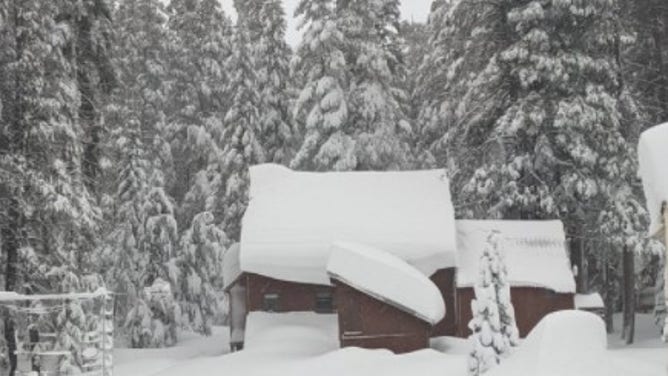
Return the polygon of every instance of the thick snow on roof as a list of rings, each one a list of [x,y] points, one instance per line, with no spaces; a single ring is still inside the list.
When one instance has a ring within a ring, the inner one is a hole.
[[[419,271],[399,258],[387,252],[365,245],[339,242],[332,245],[332,252],[327,265],[327,271],[331,277],[346,284],[375,298],[413,315],[433,325],[439,322],[445,315],[445,305],[441,293],[433,282]]]
[[[278,279],[305,283],[330,284],[325,268],[332,244],[337,241],[348,241],[366,244],[388,251],[414,266],[427,276],[440,269],[455,266],[455,238],[454,213],[450,197],[449,186],[444,170],[393,172],[334,172],[328,173],[296,172],[277,165],[259,165],[251,168],[250,201],[242,223],[240,265],[242,270]]]
[[[655,235],[661,231],[662,227],[661,209],[663,202],[668,202],[668,123],[653,127],[644,132],[641,136],[639,144],[639,154],[640,174],[642,179],[649,212],[651,217],[650,234]]]
[[[515,287],[538,287],[550,289],[562,293],[575,293],[575,283],[567,254],[565,235],[562,222],[558,221],[462,220],[456,223],[457,233],[458,254],[457,287],[469,287],[475,284],[479,271],[478,262],[485,247],[488,234],[492,231],[500,231],[501,251],[504,255],[510,284]]]

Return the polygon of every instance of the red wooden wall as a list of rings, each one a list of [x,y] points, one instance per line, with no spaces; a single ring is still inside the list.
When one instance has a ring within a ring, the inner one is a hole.
[[[573,294],[569,294],[557,293],[547,289],[542,288],[524,287],[513,287],[511,290],[511,300],[514,307],[517,325],[521,337],[525,337],[541,319],[550,313],[561,310],[568,310],[574,308],[574,298]],[[457,294],[458,326],[457,335],[461,337],[468,337],[471,333],[468,327],[468,324],[472,317],[471,302],[475,296],[473,288],[468,287],[457,289]]]
[[[324,285],[306,284],[278,280],[255,274],[244,274],[243,282],[247,288],[247,298],[248,312],[257,311],[264,311],[264,298],[265,294],[277,294],[279,297],[277,312],[316,311],[316,294],[319,292],[330,292],[333,296],[333,287]],[[335,298],[334,300],[334,308],[336,307]]]
[[[379,348],[388,349],[396,353],[405,353],[429,347],[429,339],[431,331],[431,325],[412,315],[374,298],[349,286],[337,281],[335,292],[338,313],[339,329],[339,335],[341,347],[354,346],[372,349]]]
[[[455,336],[457,332],[456,305],[455,268],[449,268],[447,269],[442,269],[433,274],[430,278],[440,290],[446,305],[446,314],[443,320],[433,327],[432,335],[433,337],[440,336]]]

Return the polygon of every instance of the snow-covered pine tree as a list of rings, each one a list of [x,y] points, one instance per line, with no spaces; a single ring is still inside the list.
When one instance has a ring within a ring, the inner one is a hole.
[[[174,288],[169,281],[169,262],[175,256],[178,243],[178,226],[176,221],[173,200],[166,194],[159,164],[151,167],[153,173],[149,180],[149,187],[143,209],[145,217],[144,230],[145,236],[141,251],[148,255],[145,283],[144,299],[151,311],[152,318],[151,329],[151,347],[157,347],[170,346],[176,344],[178,328],[182,325],[181,309],[174,299]],[[129,317],[133,316],[131,311]]]
[[[168,26],[172,33],[172,39],[169,45],[169,117],[168,136],[174,161],[174,177],[167,182],[168,191],[175,199],[179,206],[178,214],[179,226],[187,228],[195,214],[211,209],[212,199],[220,185],[221,135],[223,131],[222,119],[231,103],[228,87],[228,73],[224,64],[231,54],[231,44],[232,24],[221,8],[219,0],[172,0],[168,8],[169,16]]]
[[[255,46],[259,42],[264,25],[263,19],[259,17],[265,0],[233,0],[234,6],[238,16],[238,23],[246,25],[247,35],[249,46]]]
[[[84,340],[87,330],[87,317],[82,302],[77,299],[62,301],[63,307],[56,314],[53,318],[52,327],[56,335],[55,350],[62,351],[67,351],[71,354],[61,366],[60,372],[75,374],[81,372],[82,356],[82,352],[85,345]],[[59,288],[54,292],[59,293],[76,293],[83,292],[80,279],[73,270],[69,270],[66,268],[54,268],[45,276],[53,281]]]
[[[110,288],[125,291],[128,305],[123,306],[119,318],[131,340],[131,345],[137,347],[155,347],[173,344],[176,339],[176,327],[181,317],[170,293],[150,294],[151,289],[157,281],[167,279],[167,263],[174,254],[174,249],[178,239],[172,199],[165,193],[163,176],[171,172],[171,150],[165,140],[165,116],[168,89],[166,83],[166,52],[163,43],[168,37],[164,7],[159,0],[128,1],[120,2],[115,15],[119,36],[114,54],[118,68],[118,87],[104,113],[116,142],[111,145],[115,164],[119,167],[116,211],[111,217],[114,224],[104,253],[104,265],[110,265],[110,282],[116,284]],[[164,290],[164,284],[157,283],[159,291]]]
[[[83,172],[86,184],[95,196],[101,180],[100,176],[103,156],[102,151],[104,131],[100,111],[115,82],[115,75],[111,53],[111,42],[113,38],[114,29],[112,25],[112,8],[109,0],[84,0],[82,1],[64,1],[60,17],[70,24],[75,44],[73,59],[76,65],[77,86],[81,100],[78,112],[78,116],[83,130],[84,144]]]
[[[639,98],[642,104],[646,119],[645,126],[651,126],[668,121],[668,61],[666,57],[668,46],[668,4],[661,0],[652,0],[648,1],[630,1],[620,2],[620,13],[625,25],[634,36],[634,43],[625,50],[623,56],[625,60],[629,62],[626,67],[625,77],[635,92],[642,93]]]
[[[520,3],[506,0],[503,7],[487,4],[488,20],[496,19],[497,29],[501,40],[487,66],[474,80],[459,106],[476,110],[467,118],[462,118],[449,137],[451,148],[465,148],[469,154],[477,157],[477,163],[462,165],[458,172],[463,180],[455,180],[453,185],[462,184],[458,200],[460,206],[476,206],[479,215],[513,218],[560,218],[565,221],[575,262],[586,259],[585,239],[596,239],[610,246],[602,248],[626,252],[627,278],[626,296],[632,295],[632,251],[642,248],[634,232],[647,218],[639,202],[635,148],[640,123],[638,104],[624,84],[620,57],[621,49],[628,41],[620,27],[621,23],[616,1],[601,0],[571,6],[559,1]],[[579,283],[578,287],[581,291],[585,284]],[[628,297],[629,308],[633,299]]]
[[[224,251],[229,244],[227,237],[220,227],[215,224],[214,216],[208,212],[199,213],[193,220],[191,227],[184,232],[181,238],[179,253],[171,262],[169,270],[170,278],[176,290],[176,299],[180,302],[182,312],[188,326],[197,332],[206,335],[210,335],[214,318],[220,315],[223,310],[222,279],[222,259]]]
[[[241,223],[241,218],[246,208],[249,182],[248,170],[251,165],[264,162],[266,153],[259,141],[260,127],[260,96],[258,90],[257,79],[249,47],[247,27],[239,17],[235,32],[233,53],[226,65],[231,76],[229,92],[233,95],[231,106],[224,118],[225,127],[222,137],[222,168],[224,180],[222,190],[218,195],[214,214],[222,219],[225,233],[232,239],[239,239]]]
[[[118,179],[117,193],[113,196],[115,212],[109,216],[113,230],[107,237],[102,253],[102,263],[101,267],[107,270],[105,276],[111,290],[117,293],[116,297],[118,310],[116,317],[121,325],[125,322],[125,318],[131,307],[135,306],[140,299],[145,282],[145,278],[148,265],[148,255],[143,251],[142,246],[146,237],[144,224],[146,215],[144,211],[144,205],[148,188],[148,172],[149,166],[141,140],[139,124],[131,119],[116,139],[117,143],[116,147],[122,154],[123,158],[118,160],[120,168]]]
[[[45,268],[66,266],[75,269],[78,256],[89,249],[85,239],[94,236],[100,213],[83,182],[82,171],[82,130],[76,116],[80,100],[76,82],[76,69],[71,60],[73,44],[71,29],[61,16],[62,3],[31,0],[0,3],[0,15],[5,15],[0,26],[0,99],[3,107],[0,116],[0,178],[4,199],[0,210],[3,253],[6,261],[5,290],[13,291],[28,287],[54,291],[55,285],[34,286],[43,275],[31,275],[18,265],[27,256],[34,256]],[[12,370],[16,367],[14,320],[5,315],[5,336]]]
[[[488,63],[492,54],[499,49],[501,24],[503,9],[499,7],[497,15],[491,11],[497,9],[484,2],[456,0],[454,1],[437,1],[433,3],[427,26],[429,50],[418,70],[416,88],[413,94],[413,101],[420,104],[416,122],[419,156],[420,163],[427,166],[447,166],[453,186],[462,186],[459,170],[469,166],[477,166],[481,155],[480,148],[480,134],[484,130],[465,128],[461,123],[462,119],[476,114],[477,109],[472,105],[470,109],[461,104],[474,79]],[[456,147],[455,137],[466,138],[467,147]],[[482,100],[479,105],[495,105],[496,99],[491,97],[485,104]],[[462,216],[471,217],[470,213],[460,209]],[[483,13],[487,23],[480,22]],[[458,200],[458,192],[453,192]]]
[[[158,167],[163,176],[171,176],[173,163],[170,149],[165,139],[166,129],[166,111],[169,88],[167,72],[168,68],[167,58],[168,54],[165,41],[170,39],[169,31],[166,27],[167,18],[163,3],[158,0],[124,0],[119,2],[114,18],[116,22],[118,37],[114,46],[113,54],[115,58],[114,65],[118,68],[117,88],[105,115],[108,124],[111,129],[120,129],[129,121],[137,122],[141,136],[141,141],[147,149],[146,159]]]
[[[519,334],[515,321],[514,310],[510,298],[510,286],[507,280],[507,272],[501,249],[501,238],[498,232],[494,231],[487,237],[487,242],[479,261],[479,274],[474,288],[476,297],[471,303],[473,317],[468,326],[472,332],[470,339],[474,348],[469,357],[469,374],[478,376],[500,363],[502,357],[508,354],[510,347],[518,345],[519,341]]]
[[[124,326],[129,335],[130,345],[135,348],[154,348],[171,346],[176,343],[181,314],[179,305],[175,301],[170,283],[162,279],[158,278],[149,286],[142,291],[142,296],[130,310],[126,318]]]
[[[166,280],[168,277],[167,268],[167,264],[175,255],[175,250],[178,237],[177,224],[174,215],[174,208],[173,201],[167,195],[162,185],[162,178],[155,171],[149,182],[150,189],[149,189],[142,209],[145,215],[145,232],[144,247],[143,251],[148,253],[148,260],[146,280],[147,285],[152,285],[156,279],[161,278]]]
[[[636,110],[620,79],[621,72],[616,53],[621,39],[613,2],[605,0],[571,6],[559,1],[550,1],[548,5],[538,1],[522,2],[504,0],[501,6],[486,4],[482,9],[490,15],[481,18],[501,40],[483,71],[473,81],[467,93],[458,105],[466,113],[451,130],[448,138],[451,148],[466,148],[468,153],[477,154],[477,163],[461,166],[459,172],[465,175],[459,201],[482,203],[480,215],[525,218],[559,217],[567,221],[568,226],[583,222],[581,206],[591,206],[594,200],[604,199],[614,192],[617,185],[628,183],[634,166],[632,155],[634,128],[629,121]]]
[[[354,129],[348,121],[348,108],[346,96],[347,78],[345,56],[343,50],[343,35],[334,16],[334,5],[332,0],[301,0],[295,14],[303,18],[302,28],[306,28],[301,42],[291,63],[292,76],[304,83],[293,110],[293,117],[303,136],[299,150],[291,163],[292,168],[317,171],[338,170],[354,170],[358,164],[355,151]]]
[[[266,151],[267,162],[272,162],[287,165],[292,157],[294,146],[294,133],[289,109],[291,93],[289,70],[289,66],[291,50],[285,39],[286,27],[285,15],[280,0],[269,0],[263,2],[259,17],[263,24],[258,43],[253,53],[255,60],[255,68],[257,73],[261,104],[260,113],[261,132],[259,136],[261,144]]]
[[[448,70],[453,65],[455,59],[452,55],[456,52],[463,53],[463,49],[454,43],[454,27],[449,21],[449,11],[458,5],[451,5],[449,1],[441,0],[432,2],[430,13],[425,28],[427,50],[416,70],[413,78],[415,82],[411,97],[412,102],[416,104],[415,125],[416,131],[417,159],[422,166],[432,166],[446,161],[445,156],[432,156],[433,151],[431,145],[441,137],[446,130],[441,111],[443,104],[448,98],[444,95],[447,91],[447,86],[455,77],[448,76]]]
[[[401,83],[402,90],[408,95],[405,112],[412,125],[417,123],[418,113],[422,103],[418,102],[414,94],[416,90],[417,79],[420,66],[425,57],[430,50],[431,46],[425,42],[428,36],[426,23],[418,22],[413,22],[403,21],[401,25],[400,32],[402,43],[402,53],[406,60],[405,65],[406,69],[406,73]],[[411,134],[411,144],[414,148],[419,135],[416,127],[416,131]]]
[[[120,130],[116,145],[124,157],[118,162],[122,169],[118,175],[119,180],[118,191],[115,199],[117,203],[115,215],[113,216],[114,230],[108,237],[106,245],[102,253],[102,267],[108,268],[106,275],[113,290],[118,293],[117,301],[119,326],[128,337],[133,347],[160,347],[174,344],[176,340],[176,331],[180,321],[180,309],[173,301],[171,289],[167,283],[168,295],[159,290],[155,295],[151,293],[151,287],[158,285],[162,290],[165,283],[155,281],[164,281],[167,276],[167,261],[172,257],[177,235],[171,202],[155,177],[150,177],[148,171],[155,170],[147,159],[146,146],[142,143],[139,123],[131,120],[125,128]]]
[[[395,48],[398,44],[397,29],[398,2],[391,0],[376,1],[362,0],[337,1],[336,17],[343,37],[343,49],[347,68],[350,73],[347,90],[347,101],[349,114],[348,121],[355,135],[355,155],[357,162],[355,168],[365,170],[400,169],[411,165],[413,161],[407,141],[412,131],[405,114],[403,104],[406,100],[406,94],[401,90],[399,77],[404,71],[403,60],[400,49]]]

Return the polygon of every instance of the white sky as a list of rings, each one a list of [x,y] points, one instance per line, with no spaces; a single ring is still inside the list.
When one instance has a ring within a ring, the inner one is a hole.
[[[402,18],[408,20],[412,20],[418,22],[424,22],[427,18],[431,4],[433,0],[402,0],[401,4]],[[287,42],[291,45],[296,46],[300,39],[300,34],[298,30],[296,30],[297,24],[297,20],[293,18],[294,10],[300,0],[283,0],[283,2],[288,20]],[[226,13],[235,19],[236,15],[233,4],[233,0],[220,0]]]

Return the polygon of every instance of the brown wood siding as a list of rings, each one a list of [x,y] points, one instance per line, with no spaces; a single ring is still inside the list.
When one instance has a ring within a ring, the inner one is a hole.
[[[255,274],[247,273],[243,279],[247,289],[247,295],[248,312],[259,311],[264,311],[264,298],[266,294],[278,294],[277,308],[276,312],[285,312],[316,311],[316,294],[319,292],[328,292],[334,295],[332,286],[296,283],[278,280]],[[336,301],[334,297],[334,307],[336,307]]]
[[[429,324],[412,315],[365,294],[336,280],[335,299],[337,303],[339,327],[339,336],[341,347],[354,346],[373,349],[378,348],[388,349],[396,353],[404,353],[426,348],[429,344],[429,336],[432,328]]]
[[[440,290],[446,305],[446,314],[443,320],[434,327],[431,335],[435,337],[438,336],[455,336],[457,332],[456,305],[455,268],[450,268],[446,269],[442,269],[433,274],[430,278]]]
[[[513,287],[511,290],[511,300],[514,306],[517,325],[522,338],[526,336],[540,320],[548,314],[556,311],[574,309],[574,298],[573,294],[565,293],[557,293],[551,290],[541,288],[525,287]],[[468,324],[472,317],[471,302],[475,296],[473,288],[457,288],[458,330],[458,336],[463,337],[468,337],[471,333],[468,327]]]

